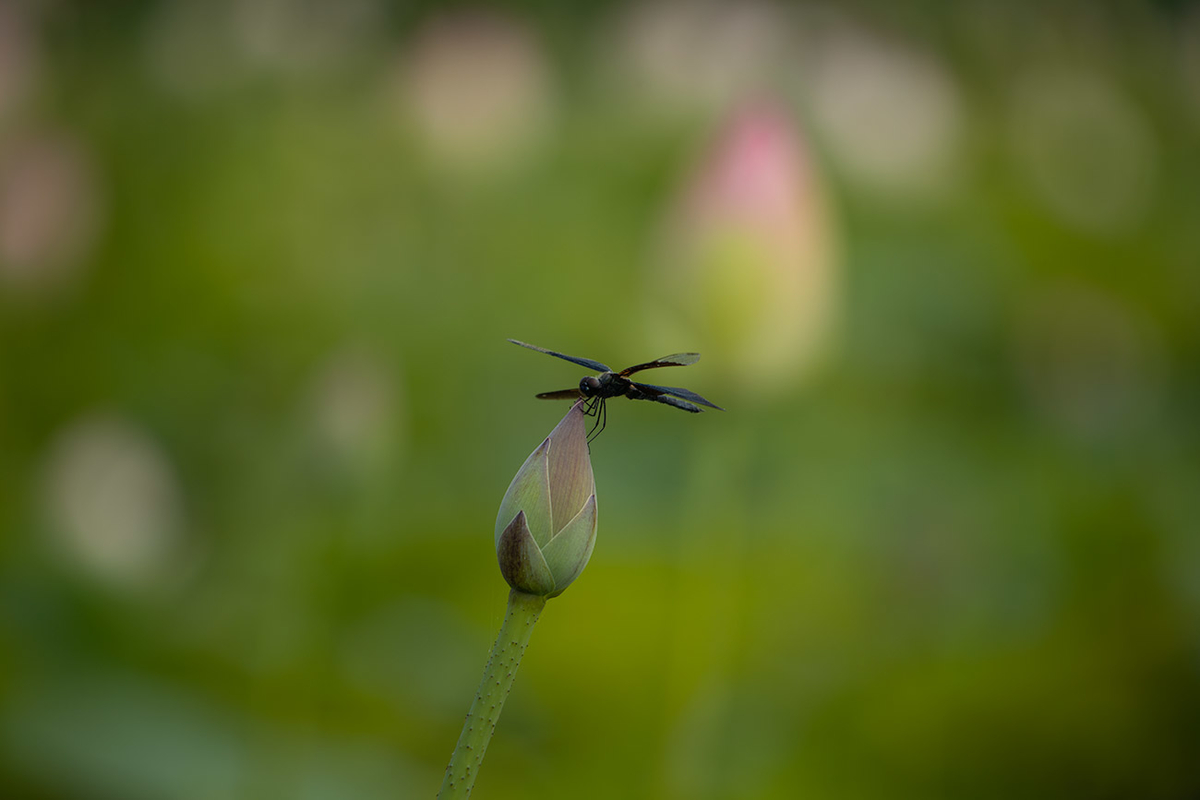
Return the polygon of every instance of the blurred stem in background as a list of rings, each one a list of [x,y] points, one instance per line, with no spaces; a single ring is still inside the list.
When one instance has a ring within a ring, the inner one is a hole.
[[[662,755],[660,796],[698,798],[733,796],[737,790],[721,758],[721,746],[730,729],[729,706],[739,650],[744,633],[747,598],[752,591],[748,551],[755,511],[746,500],[756,446],[747,430],[746,415],[725,425],[723,432],[693,448],[689,460],[689,494],[684,505],[687,520],[673,556],[679,569],[670,624],[671,641],[668,671],[667,713],[671,715],[675,733]]]

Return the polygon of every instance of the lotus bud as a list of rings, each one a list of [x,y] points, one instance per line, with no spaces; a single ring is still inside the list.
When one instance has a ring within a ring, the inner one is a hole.
[[[651,273],[648,316],[654,336],[665,341],[685,341],[705,353],[710,365],[730,374],[729,387],[744,389],[751,396],[783,390],[812,367],[824,352],[834,329],[837,306],[837,266],[834,233],[816,165],[801,132],[783,109],[766,100],[735,110],[721,136],[688,181],[671,216],[656,268]]]
[[[498,559],[503,576],[514,590],[547,598],[557,596],[582,572],[593,550],[597,525],[597,512],[594,479],[586,437],[584,414],[578,402],[521,466],[502,500],[496,523],[495,538]]]

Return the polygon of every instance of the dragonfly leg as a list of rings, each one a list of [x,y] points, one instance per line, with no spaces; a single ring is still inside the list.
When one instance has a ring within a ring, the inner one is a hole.
[[[597,411],[597,420],[591,431],[587,440],[589,444],[602,433],[606,426],[607,422],[607,408],[604,399],[600,397],[600,402]]]

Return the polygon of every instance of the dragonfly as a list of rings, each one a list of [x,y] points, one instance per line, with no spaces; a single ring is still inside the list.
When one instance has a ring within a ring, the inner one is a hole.
[[[701,356],[697,353],[678,353],[629,367],[618,372],[598,361],[569,355],[509,338],[511,343],[565,360],[600,373],[582,378],[577,388],[541,393],[535,396],[540,399],[559,400],[586,400],[585,414],[596,417],[596,422],[588,437],[589,442],[595,439],[607,424],[606,401],[611,398],[621,397],[662,403],[692,413],[703,412],[702,406],[720,410],[725,410],[688,389],[648,384],[630,380],[630,376],[645,370],[673,366],[686,366],[696,363]]]

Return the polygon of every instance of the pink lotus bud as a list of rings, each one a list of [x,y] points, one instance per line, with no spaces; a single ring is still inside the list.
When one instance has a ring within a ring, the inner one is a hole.
[[[651,278],[651,319],[665,342],[685,341],[719,363],[740,385],[756,391],[787,382],[809,366],[827,341],[834,314],[835,265],[824,197],[805,143],[784,111],[761,102],[738,110],[691,178],[674,213],[662,259]]]

